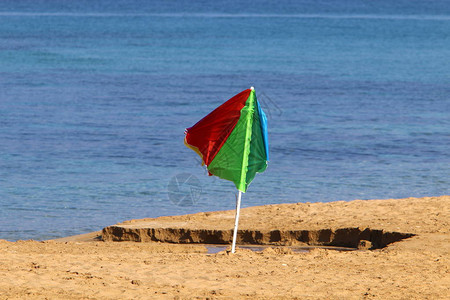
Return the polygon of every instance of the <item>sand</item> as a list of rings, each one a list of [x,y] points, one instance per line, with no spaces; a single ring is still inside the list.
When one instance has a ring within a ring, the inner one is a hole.
[[[413,234],[413,236],[390,243],[380,249],[343,252],[321,249],[297,253],[287,247],[273,246],[261,252],[239,249],[235,255],[223,251],[216,254],[208,254],[206,248],[199,244],[172,244],[156,242],[106,242],[97,240],[100,232],[52,241],[39,242],[35,241],[0,242],[0,299],[207,299],[440,299],[450,299],[450,196],[437,197],[321,203],[287,204],[256,207],[244,209],[241,215],[242,228],[255,231],[324,230],[335,233],[342,228],[360,228],[362,232],[366,229]],[[214,226],[227,231],[233,220],[233,212],[216,212],[191,215],[131,221],[119,225],[155,227],[156,222],[162,228],[194,228],[212,231]],[[307,243],[321,242],[318,238]]]

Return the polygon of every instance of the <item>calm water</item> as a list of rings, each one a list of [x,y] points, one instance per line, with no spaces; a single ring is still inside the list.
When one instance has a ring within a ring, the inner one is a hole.
[[[243,207],[271,203],[435,196],[450,193],[450,4],[446,1],[372,1],[295,1],[259,2],[252,5],[241,2],[184,4],[167,1],[34,1],[0,1],[0,239],[47,239],[92,231],[128,219],[234,208],[234,186],[229,182],[206,176],[195,153],[183,145],[184,130],[231,96],[253,85],[269,118],[270,164],[266,172],[257,176],[243,199]]]

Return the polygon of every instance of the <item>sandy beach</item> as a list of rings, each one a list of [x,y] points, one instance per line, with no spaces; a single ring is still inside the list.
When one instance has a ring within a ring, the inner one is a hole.
[[[362,200],[315,203],[284,204],[245,208],[241,213],[241,244],[271,244],[266,250],[256,252],[241,248],[234,255],[224,251],[210,254],[203,244],[190,244],[198,242],[202,233],[220,230],[224,241],[233,223],[234,211],[217,212],[129,221],[115,225],[122,228],[121,236],[114,237],[111,230],[51,241],[0,241],[0,299],[251,299],[448,299],[450,292],[450,196],[378,200]],[[284,245],[302,246],[359,244],[366,239],[371,250],[341,251],[324,249],[296,252]],[[401,237],[398,241],[386,240],[389,236]],[[190,233],[182,237],[178,234],[182,229]],[[150,231],[138,230],[139,226],[154,229]],[[133,242],[131,236],[146,242]],[[110,235],[103,241],[99,240],[102,235]],[[163,243],[157,239],[171,241],[171,243]],[[168,231],[175,233],[170,238]]]

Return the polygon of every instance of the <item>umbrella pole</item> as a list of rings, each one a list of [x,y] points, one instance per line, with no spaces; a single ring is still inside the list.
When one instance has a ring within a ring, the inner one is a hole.
[[[232,248],[231,253],[235,253],[235,249],[236,243],[237,233],[239,220],[241,201],[242,193],[243,192],[239,191],[238,196],[236,202],[236,213],[234,229],[233,235]]]

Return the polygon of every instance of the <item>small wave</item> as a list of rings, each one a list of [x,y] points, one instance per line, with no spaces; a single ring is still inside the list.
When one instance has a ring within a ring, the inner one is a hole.
[[[256,13],[252,14],[212,13],[85,13],[79,12],[75,13],[67,12],[0,12],[0,17],[100,17],[104,18],[115,17],[155,17],[178,18],[282,18],[305,19],[353,19],[396,20],[410,20],[443,21],[450,21],[450,16],[446,15],[406,15],[384,14],[260,14]]]

